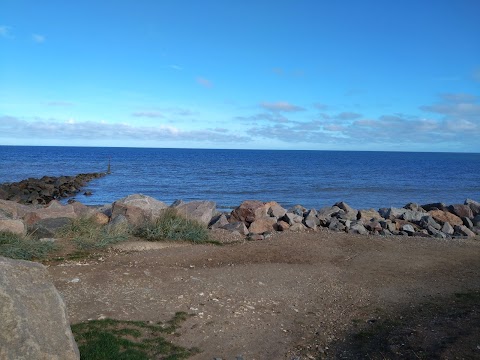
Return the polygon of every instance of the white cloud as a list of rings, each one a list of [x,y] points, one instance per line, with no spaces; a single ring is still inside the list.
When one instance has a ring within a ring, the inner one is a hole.
[[[12,36],[11,29],[13,29],[9,26],[4,25],[0,25],[0,38],[13,39],[13,34]]]
[[[32,40],[35,42],[41,44],[39,43],[44,43],[46,41],[46,37],[44,35],[36,34],[32,34]]]
[[[204,87],[209,88],[213,87],[213,83],[209,80],[203,77],[197,77],[196,82]]]
[[[130,114],[134,117],[139,117],[156,118],[162,118],[164,117],[161,112],[155,111],[140,111]]]
[[[21,119],[16,117],[8,116],[2,116],[0,119],[0,138],[39,138],[61,140],[69,139],[90,140],[96,140],[101,141],[106,139],[115,140],[120,140],[124,139],[148,141],[209,142],[223,143],[242,142],[242,143],[251,141],[251,138],[241,135],[231,134],[230,132],[214,130],[183,130],[170,125],[146,126],[135,126],[124,124],[86,121],[82,122],[71,119],[64,121],[53,119],[47,119],[37,118],[30,120]]]
[[[265,109],[274,112],[294,112],[302,111],[306,110],[302,107],[292,104],[288,102],[281,101],[279,102],[261,102],[260,106]]]

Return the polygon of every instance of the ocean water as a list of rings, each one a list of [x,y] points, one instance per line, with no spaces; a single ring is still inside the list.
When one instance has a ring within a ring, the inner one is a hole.
[[[461,203],[468,197],[480,202],[480,154],[447,153],[305,151],[221,150],[126,148],[38,147],[0,146],[0,183],[18,181],[31,177],[70,175],[89,172],[105,172],[110,159],[112,174],[90,182],[85,188],[94,192],[92,196],[79,195],[75,198],[85,204],[94,205],[110,203],[130,194],[140,193],[154,197],[169,204],[178,199],[186,201],[197,200],[211,200],[216,202],[219,209],[231,209],[248,199],[267,201],[275,200],[285,207],[300,204],[308,208],[319,208],[332,205],[338,201],[344,201],[356,208],[402,207],[409,202],[425,203],[444,202],[448,204]]]

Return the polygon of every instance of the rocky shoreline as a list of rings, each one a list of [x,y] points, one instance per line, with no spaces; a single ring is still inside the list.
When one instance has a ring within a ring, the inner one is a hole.
[[[39,179],[33,178],[26,179],[19,182],[0,184],[0,199],[14,201],[23,204],[30,204],[35,205],[40,204],[45,205],[56,199],[62,199],[71,197],[80,192],[83,187],[92,180],[106,176],[108,173],[86,173],[73,176],[61,176],[59,177],[45,176]]]

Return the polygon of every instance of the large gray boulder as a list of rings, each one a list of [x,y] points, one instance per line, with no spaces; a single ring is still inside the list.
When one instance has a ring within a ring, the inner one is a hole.
[[[50,280],[46,268],[42,265],[37,263],[0,257],[0,360],[76,360],[80,358],[78,349],[71,331],[64,301]]]
[[[197,221],[202,224],[208,225],[212,219],[216,212],[216,203],[212,201],[197,201],[185,202],[181,201],[173,204],[172,203],[172,207],[176,209],[178,213],[188,219]]]
[[[469,206],[471,209],[474,217],[480,214],[480,202],[470,199],[466,199],[464,203],[464,204]]]
[[[119,215],[125,216],[130,225],[137,226],[141,225],[146,222],[151,221],[161,216],[164,211],[168,206],[164,203],[154,198],[141,194],[133,194],[114,202],[112,208],[112,219]]]

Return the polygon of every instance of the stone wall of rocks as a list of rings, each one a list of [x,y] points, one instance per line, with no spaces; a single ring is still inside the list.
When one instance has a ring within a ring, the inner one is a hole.
[[[253,200],[245,201],[230,213],[218,215],[211,220],[210,227],[236,231],[254,240],[260,240],[273,231],[316,231],[322,228],[327,228],[333,231],[339,231],[358,234],[415,236],[441,238],[445,239],[455,237],[474,237],[480,234],[480,203],[473,200],[468,199],[462,204],[448,205],[441,203],[419,205],[411,202],[402,208],[390,208],[359,210],[353,208],[344,202],[339,202],[331,206],[318,209],[307,209],[300,205],[285,209],[275,202],[262,202]]]
[[[24,204],[46,204],[55,199],[67,198],[75,195],[90,181],[94,179],[103,177],[107,173],[86,173],[73,176],[65,176],[55,177],[45,176],[40,179],[32,178],[13,183],[0,184],[0,199],[13,201]]]

